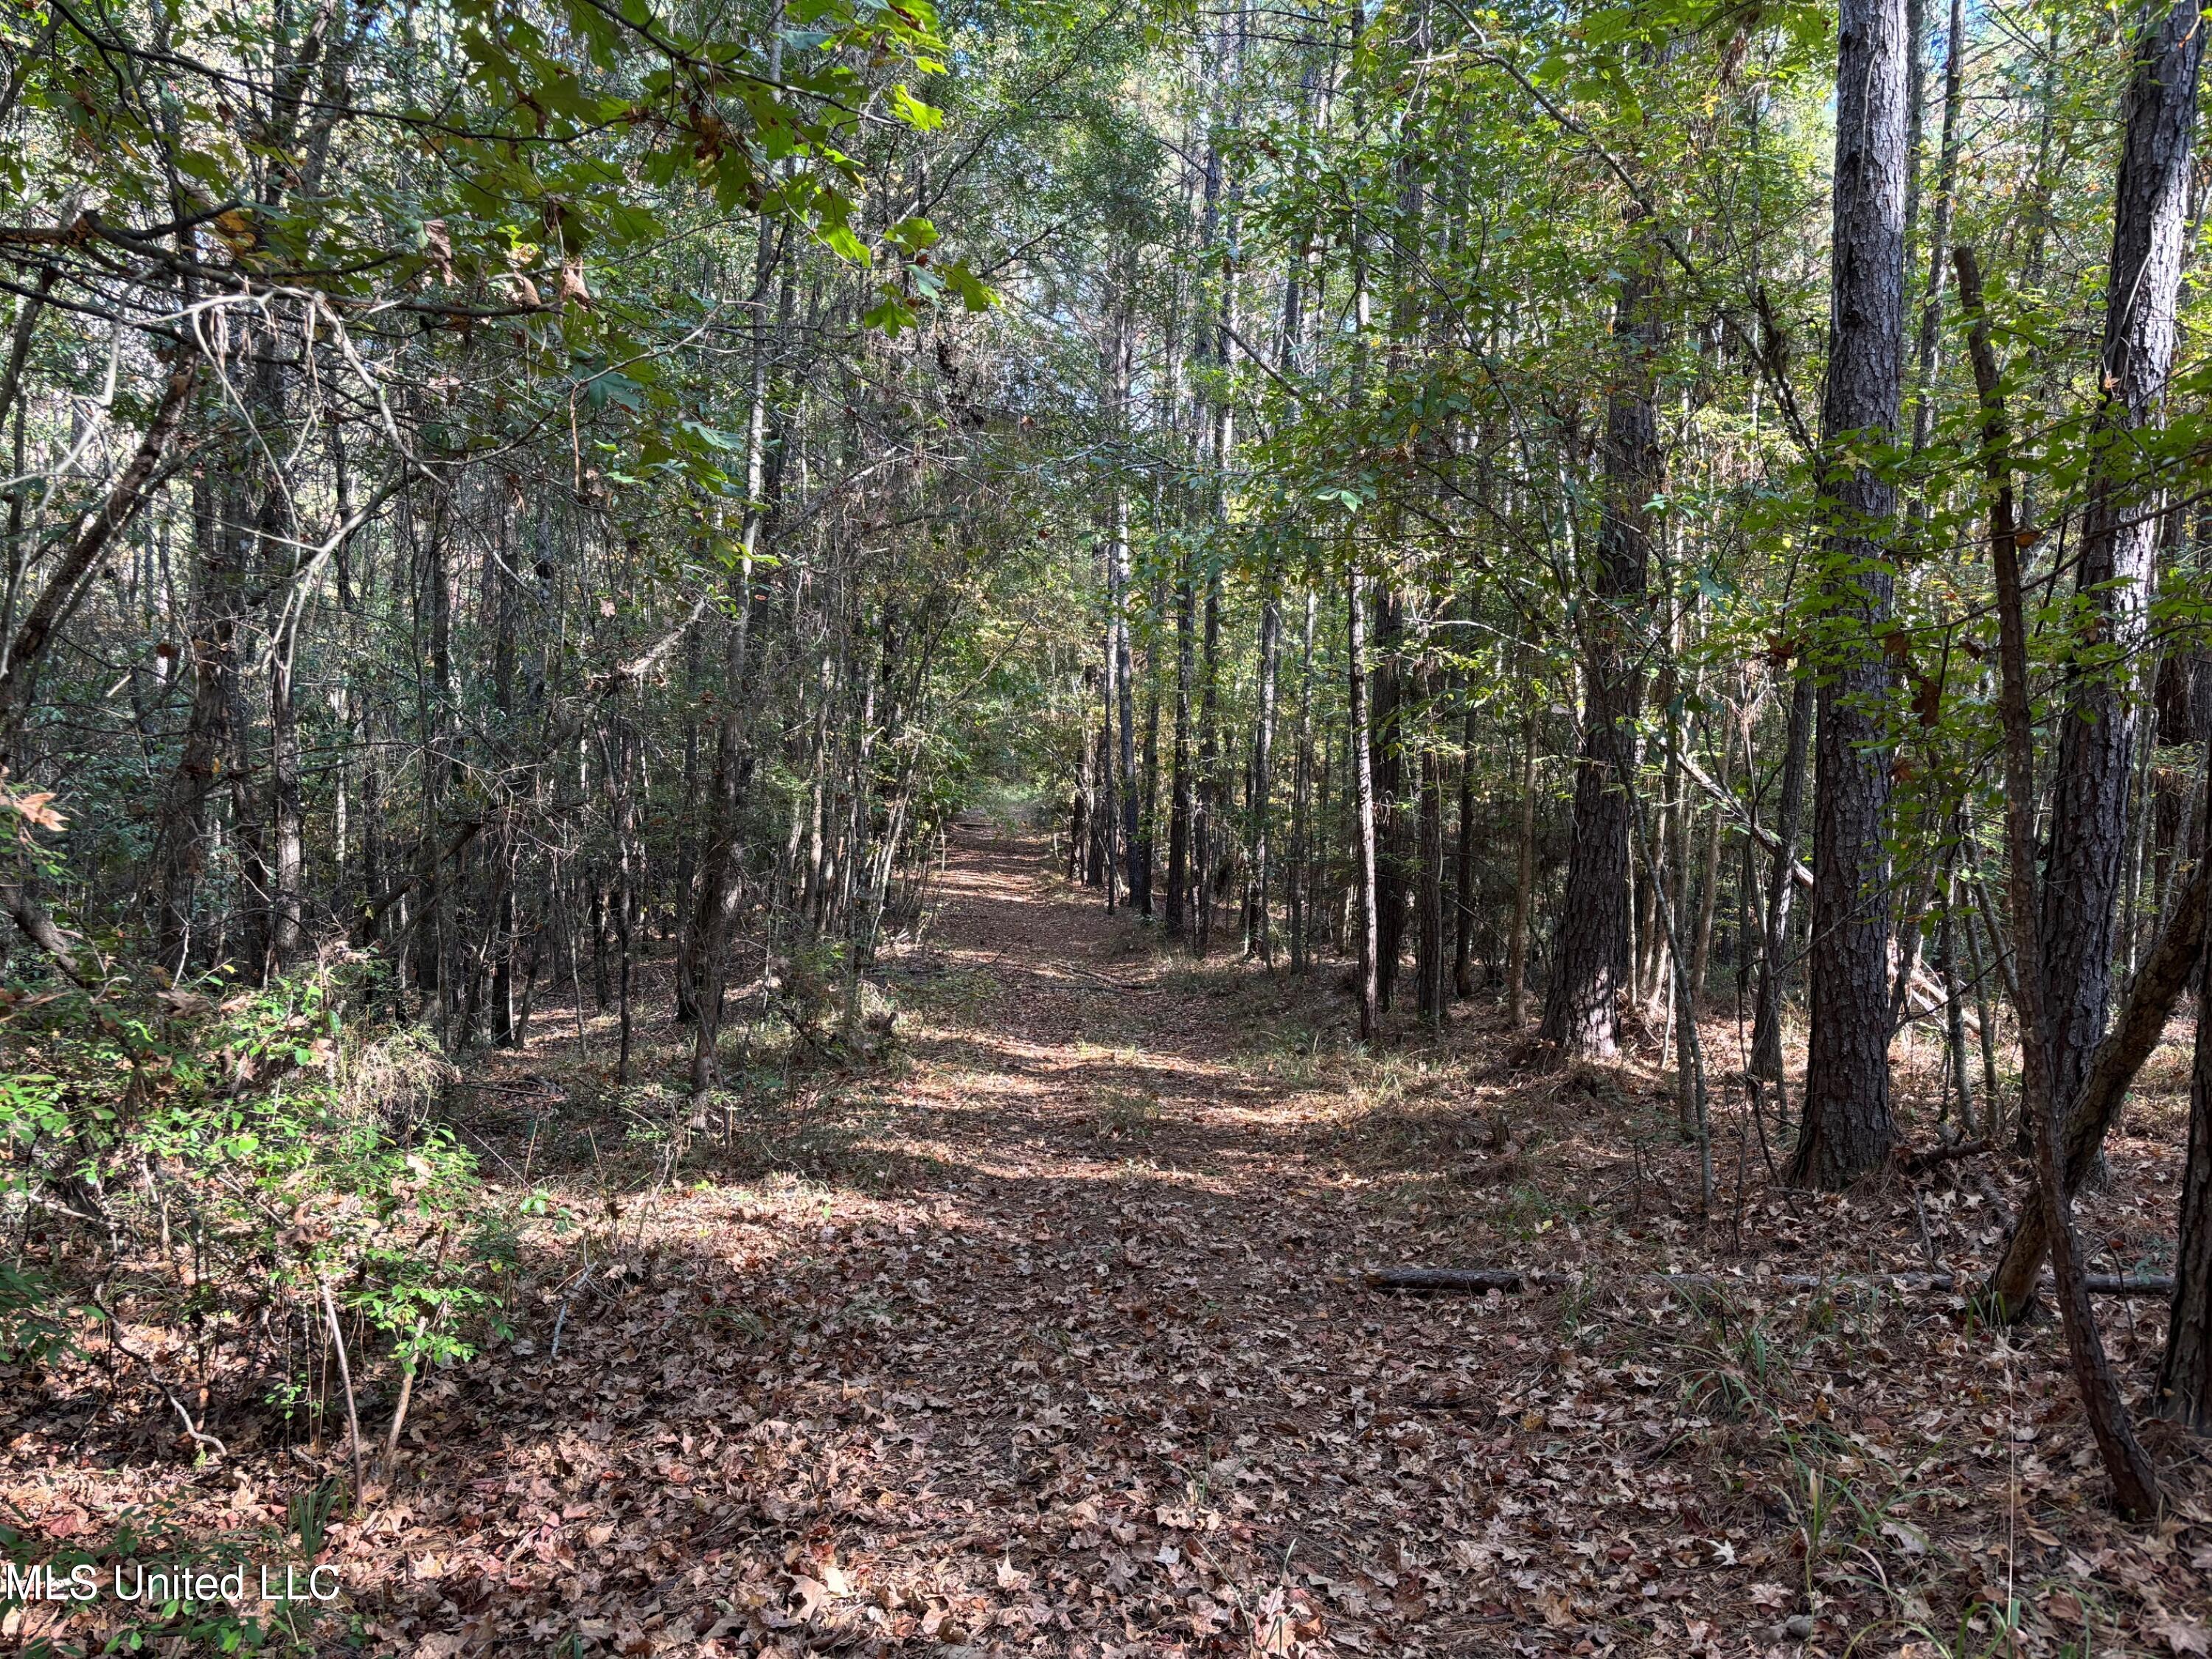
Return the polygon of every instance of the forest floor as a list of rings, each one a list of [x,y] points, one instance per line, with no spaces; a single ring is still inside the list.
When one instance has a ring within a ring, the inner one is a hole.
[[[2206,1653],[2212,1595],[2212,1483],[2203,1447],[2153,1425],[2171,1502],[2155,1526],[2112,1521],[2052,1326],[1993,1333],[1960,1296],[1900,1289],[1886,1273],[1983,1268],[2024,1183],[2009,1158],[1971,1157],[1827,1198],[1773,1185],[1741,1087],[1716,1087],[1714,1215],[1696,1214],[1697,1163],[1652,1055],[1559,1073],[1514,1069],[1512,1039],[1487,1001],[1376,1059],[1352,1051],[1341,987],[1222,960],[1196,965],[1048,872],[1041,839],[973,824],[956,832],[927,945],[885,967],[896,1036],[867,1064],[804,1066],[750,1087],[732,1122],[693,1139],[665,1182],[665,1125],[633,1096],[627,1139],[605,1082],[610,1021],[541,1006],[532,1050],[485,1057],[453,1092],[455,1118],[495,1165],[561,1193],[576,1223],[532,1237],[524,1328],[420,1393],[398,1463],[332,1543],[356,1644],[379,1653],[1278,1655]],[[16,1401],[4,1492],[35,1529],[62,1538],[157,1498],[187,1526],[267,1524],[300,1476],[272,1452],[181,1474],[175,1452],[131,1471],[69,1449],[43,1408]],[[2154,1059],[2085,1219],[2100,1263],[2154,1263],[2172,1224],[2189,1052],[2179,1024]],[[1524,1295],[1426,1297],[1369,1288],[1364,1270],[1399,1264],[1543,1267],[1572,1284]],[[641,984],[638,1068],[676,1101],[684,1034],[665,1018],[665,969]],[[2143,1379],[2161,1340],[2162,1304],[2105,1301],[2107,1336],[2125,1376]],[[1905,1091],[1935,1090],[1933,1049],[1899,1044]],[[1732,1014],[1705,1037],[1716,1074],[1737,1063]],[[1791,1291],[1776,1274],[1856,1275],[1856,1286]],[[1692,1294],[1644,1274],[1710,1272],[1718,1286]]]

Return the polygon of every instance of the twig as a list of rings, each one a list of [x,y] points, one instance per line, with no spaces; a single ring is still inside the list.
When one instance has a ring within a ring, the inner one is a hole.
[[[1941,1267],[1928,1226],[1919,1192],[1916,1188],[1911,1194],[1914,1214],[1924,1257],[1931,1273],[1941,1272]]]
[[[228,1448],[224,1442],[195,1426],[188,1411],[176,1395],[157,1381],[167,1400],[181,1419],[185,1431],[194,1441],[206,1446],[212,1446],[218,1455],[228,1455]]]
[[[403,1367],[401,1384],[392,1421],[386,1438],[383,1460],[388,1472],[394,1468],[401,1434],[410,1408],[416,1375],[416,1363],[411,1361]],[[413,1343],[419,1344],[425,1330],[428,1319],[418,1319],[412,1338]]]
[[[329,1332],[336,1351],[349,1419],[350,1458],[354,1481],[354,1510],[359,1510],[366,1488],[360,1447],[362,1440],[356,1396],[350,1374],[349,1354],[337,1313],[335,1303],[327,1279],[318,1275],[318,1283]]]
[[[1104,986],[1119,990],[1138,992],[1158,988],[1153,981],[1131,982],[1114,980],[1103,974],[1073,963],[1061,964],[1068,971],[1093,980]]]
[[[557,1360],[563,1327],[572,1302],[589,1284],[596,1269],[596,1263],[587,1263],[582,1273],[564,1297],[558,1312],[550,1346],[549,1362]]]

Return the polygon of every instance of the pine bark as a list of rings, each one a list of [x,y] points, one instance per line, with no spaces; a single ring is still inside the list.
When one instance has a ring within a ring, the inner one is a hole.
[[[1564,1057],[1604,1058],[1617,1053],[1620,1036],[1619,1000],[1630,981],[1629,878],[1636,759],[1635,725],[1640,708],[1650,543],[1645,506],[1664,486],[1652,380],[1660,339],[1656,280],[1641,268],[1625,277],[1615,301],[1616,382],[1609,392],[1604,452],[1605,488],[1589,586],[1577,610],[1577,624],[1588,685],[1576,776],[1567,884],[1539,1035]]]
[[[1285,884],[1290,964],[1293,973],[1304,973],[1310,963],[1310,908],[1307,902],[1314,777],[1313,665],[1317,597],[1310,586],[1304,596],[1304,618],[1300,654],[1297,734],[1293,772],[1289,857]]]
[[[2051,1022],[2051,1091],[2060,1109],[2073,1100],[2104,1025],[2110,991],[2119,888],[2130,841],[2130,779],[2137,720],[2130,682],[2144,643],[2158,515],[2144,509],[2154,489],[2136,475],[2134,434],[2158,424],[2173,358],[2203,40],[2198,4],[2186,1],[2149,18],[2138,37],[2127,92],[2099,371],[2102,392],[2090,440],[2095,453],[2074,586],[2078,628],[2066,677],[2041,920],[2044,1005]]]
[[[1187,545],[1180,550],[1175,594],[1176,640],[1165,926],[1170,938],[1182,939],[1188,933],[1188,911],[1194,791],[1191,764],[1192,693],[1195,668],[1196,601],[1191,553]]]
[[[1844,0],[1838,71],[1830,339],[1822,424],[1821,510],[1826,535],[1825,597],[1833,630],[1816,695],[1814,860],[1810,985],[1812,1033],[1801,1130],[1790,1174],[1796,1182],[1839,1188],[1883,1162],[1896,1138],[1890,1103],[1889,900],[1883,834],[1890,790],[1883,708],[1891,678],[1883,647],[1893,611],[1887,542],[1894,529],[1897,489],[1864,452],[1894,442],[1899,412],[1905,320],[1904,246],[1909,39],[1904,0]]]
[[[1273,845],[1273,758],[1280,647],[1281,602],[1279,578],[1272,565],[1265,574],[1257,647],[1257,700],[1250,753],[1247,842],[1250,857],[1245,901],[1245,954],[1273,966],[1274,945],[1271,927]]]

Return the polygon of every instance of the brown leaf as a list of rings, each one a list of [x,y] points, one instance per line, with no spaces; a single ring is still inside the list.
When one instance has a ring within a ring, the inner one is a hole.
[[[2144,1620],[2147,1632],[2161,1638],[2171,1653],[2179,1655],[2212,1656],[2212,1632],[2202,1619],[2154,1607]]]
[[[49,805],[56,797],[53,792],[32,792],[19,793],[0,791],[5,796],[5,803],[33,826],[58,832],[65,828],[66,819]]]

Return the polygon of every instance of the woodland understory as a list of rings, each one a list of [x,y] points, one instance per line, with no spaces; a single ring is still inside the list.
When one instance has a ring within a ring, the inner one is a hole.
[[[2212,1655],[2212,391],[2200,0],[21,0],[0,26],[0,1640],[34,1653],[1334,1655]],[[330,1598],[117,1595],[122,1567],[307,1574]]]
[[[320,1559],[344,1573],[344,1601],[300,1613],[302,1634],[331,1651],[759,1654],[2191,1653],[2203,1639],[2212,1468],[2185,1434],[2154,1425],[2170,1486],[2158,1524],[2123,1525],[2106,1506],[2054,1323],[1992,1330],[1969,1295],[1915,1288],[1931,1262],[1973,1282],[2032,1182],[2012,1157],[1962,1158],[1824,1196],[1770,1178],[1745,1091],[1715,1104],[1718,1202],[1707,1216],[1655,1037],[1565,1073],[1512,1064],[1513,1032],[1487,1001],[1378,1058],[1359,1049],[1340,991],[1230,961],[1198,964],[1097,909],[1048,866],[1041,836],[955,829],[939,927],[882,964],[896,1035],[871,1062],[828,1061],[763,1027],[740,1092],[669,1169],[662,1128],[683,1112],[687,1033],[659,1012],[632,1054],[665,1115],[611,1129],[619,1017],[555,997],[531,1048],[471,1063],[440,1111],[502,1185],[542,1184],[574,1213],[520,1240],[513,1333],[422,1389],[357,1516],[335,1517]],[[155,1517],[216,1559],[302,1559],[294,1493],[346,1478],[345,1424],[337,1380],[292,1423],[255,1401],[246,1334],[140,1327],[127,1303],[117,1329],[207,1411],[223,1455],[180,1459],[175,1416],[97,1343],[8,1397],[6,1498],[51,1549]],[[2137,1268],[2166,1236],[2191,1034],[2179,1019],[2151,1060],[2081,1220],[2101,1264]],[[1370,1288],[1367,1268],[1474,1259],[1561,1276],[1530,1294],[1431,1298]],[[2130,1375],[2155,1362],[2163,1323],[2155,1301],[2105,1310],[2115,1363]],[[1934,1118],[1944,1085],[1936,1044],[1897,1053],[1900,1109],[1917,1128]],[[380,1447],[396,1406],[389,1374],[362,1385],[364,1431]],[[78,1620],[10,1615],[60,1643],[125,1624],[95,1607]],[[147,1258],[120,1267],[155,1309],[175,1264]],[[1702,1024],[1713,1052],[1743,1040],[1738,1012],[1717,999]],[[1638,1274],[1711,1273],[1687,1292]]]

